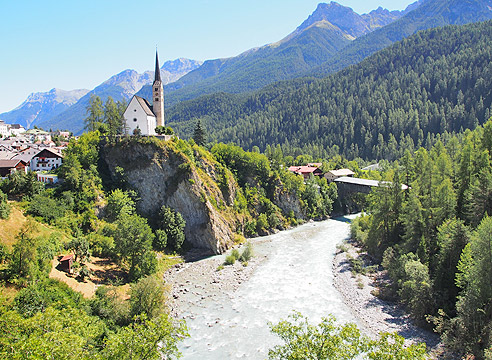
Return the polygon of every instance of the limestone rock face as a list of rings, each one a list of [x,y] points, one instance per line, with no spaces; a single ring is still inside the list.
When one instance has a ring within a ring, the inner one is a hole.
[[[230,197],[235,191],[237,184],[228,182],[227,199],[223,195],[217,184],[215,164],[212,160],[200,159],[198,153],[192,161],[169,142],[169,146],[150,143],[146,144],[132,140],[113,145],[106,145],[102,151],[102,158],[108,166],[110,173],[114,180],[118,180],[118,174],[123,173],[125,179],[131,187],[137,191],[141,200],[137,202],[138,211],[150,219],[157,220],[160,209],[164,205],[168,206],[181,213],[186,222],[185,233],[187,242],[196,248],[206,249],[215,254],[219,254],[229,248],[233,241],[233,231],[236,220],[234,213],[230,207],[232,199]]]
[[[297,219],[306,219],[306,215],[302,208],[298,197],[294,194],[287,192],[282,191],[277,193],[275,202],[285,214],[289,214],[291,210]]]

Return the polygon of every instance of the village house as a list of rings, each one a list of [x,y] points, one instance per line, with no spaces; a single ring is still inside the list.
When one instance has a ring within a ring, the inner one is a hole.
[[[59,261],[61,269],[71,274],[73,271],[72,272],[72,267],[74,259],[74,255],[72,253],[61,258]]]
[[[21,125],[17,124],[8,124],[6,123],[2,120],[0,120],[0,138],[7,138],[13,136],[19,136],[20,134],[25,132],[25,128]]]
[[[9,136],[10,135],[9,126],[10,125],[6,124],[3,120],[0,120],[0,137],[4,138]]]
[[[0,159],[0,177],[3,178],[15,172],[20,171],[27,173],[28,169],[29,169],[28,165],[29,164],[20,159],[14,160],[10,160]]]
[[[288,170],[298,175],[302,175],[306,181],[310,176],[312,174],[315,176],[322,176],[323,172],[317,167],[311,166],[292,166],[288,168]]]
[[[29,140],[30,143],[43,142],[47,141],[51,142],[51,137],[50,133],[47,132],[42,130],[36,129],[32,129],[28,130],[22,134],[25,138]]]
[[[70,132],[66,131],[60,131],[59,130],[49,133],[53,136],[57,136],[67,139],[71,138],[70,137]]]
[[[55,184],[59,182],[59,180],[58,175],[52,174],[47,174],[42,172],[38,172],[36,173],[37,179],[37,181],[42,182],[46,184]]]
[[[49,148],[44,148],[35,155],[32,159],[30,165],[31,170],[36,171],[49,171],[57,168],[62,165],[63,160],[63,156],[61,152],[56,151],[55,149]]]
[[[9,127],[10,135],[11,136],[19,136],[27,130],[21,125],[19,124],[10,124],[10,129]]]
[[[354,172],[349,169],[344,168],[346,169],[331,170],[329,171],[324,175],[328,182],[332,182],[336,179],[342,177],[352,177],[356,174]]]

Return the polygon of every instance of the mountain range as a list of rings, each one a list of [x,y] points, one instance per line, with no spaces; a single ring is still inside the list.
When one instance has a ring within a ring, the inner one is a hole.
[[[81,132],[83,128],[83,119],[86,115],[86,110],[91,95],[96,94],[104,100],[111,95],[115,101],[122,100],[127,100],[145,85],[152,83],[154,76],[154,71],[147,71],[141,74],[133,70],[129,69],[123,71],[107,80],[91,91],[86,89],[69,91],[53,89],[48,92],[33,93],[19,106],[12,111],[0,114],[0,118],[8,123],[18,123],[27,128],[35,125],[47,129],[66,129],[76,132]],[[161,78],[164,84],[168,84],[178,79],[187,73],[199,67],[203,62],[181,58],[173,61],[166,61],[161,68]]]
[[[379,8],[367,14],[359,15],[349,8],[333,2],[326,4],[319,4],[315,11],[293,32],[278,42],[249,50],[235,57],[224,59],[209,60],[202,63],[181,59],[177,63],[167,62],[169,73],[180,72],[179,76],[170,80],[177,80],[165,86],[165,100],[167,108],[187,100],[197,99],[201,96],[222,92],[235,93],[245,93],[254,91],[280,80],[286,80],[306,76],[322,77],[359,62],[379,50],[420,30],[450,24],[461,24],[492,19],[492,0],[420,0],[408,6],[404,11],[390,11]],[[116,100],[127,99],[135,93],[151,101],[150,86],[152,72],[139,74],[132,70],[126,70],[111,78],[80,98],[75,104],[54,113],[40,111],[35,117],[31,114],[30,126],[37,125],[47,128],[57,128],[68,129],[80,134],[83,129],[83,120],[90,95],[95,93],[104,99],[110,95]],[[13,115],[9,113],[0,114],[0,119],[10,120]],[[17,119],[21,118],[23,106],[19,106],[16,110]],[[199,107],[200,101],[193,103]]]
[[[299,76],[319,66],[330,59],[357,38],[389,24],[405,15],[407,11],[389,11],[380,7],[367,14],[359,15],[350,8],[341,5],[335,2],[319,4],[316,9],[297,29],[280,41],[250,50],[232,58],[210,60],[205,62],[201,67],[191,72],[166,88],[166,106],[172,106],[179,102],[195,98],[199,96],[222,91],[236,93],[255,90],[277,81],[289,79]],[[151,88],[147,86],[142,88],[138,95],[151,100]],[[418,2],[411,5],[409,10],[418,6]]]

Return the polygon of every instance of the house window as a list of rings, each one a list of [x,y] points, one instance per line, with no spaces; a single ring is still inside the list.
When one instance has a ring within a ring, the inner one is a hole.
[[[155,98],[155,101],[159,101],[159,98]]]
[[[137,118],[134,118],[133,121],[136,122],[137,122]]]
[[[154,90],[154,91],[158,91],[158,90],[157,86]]]

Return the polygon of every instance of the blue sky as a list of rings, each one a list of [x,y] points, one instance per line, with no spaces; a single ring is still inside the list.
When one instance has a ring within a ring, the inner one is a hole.
[[[154,53],[157,44],[161,63],[181,57],[202,60],[234,56],[246,50],[282,39],[303,22],[315,9],[320,0],[138,0],[0,0],[0,113],[9,111],[22,103],[31,92],[46,92],[55,87],[67,90],[82,88],[91,89],[115,74],[130,68],[140,72],[153,69]],[[381,6],[392,10],[405,8],[413,0],[338,0],[340,4],[350,7],[361,14]]]

